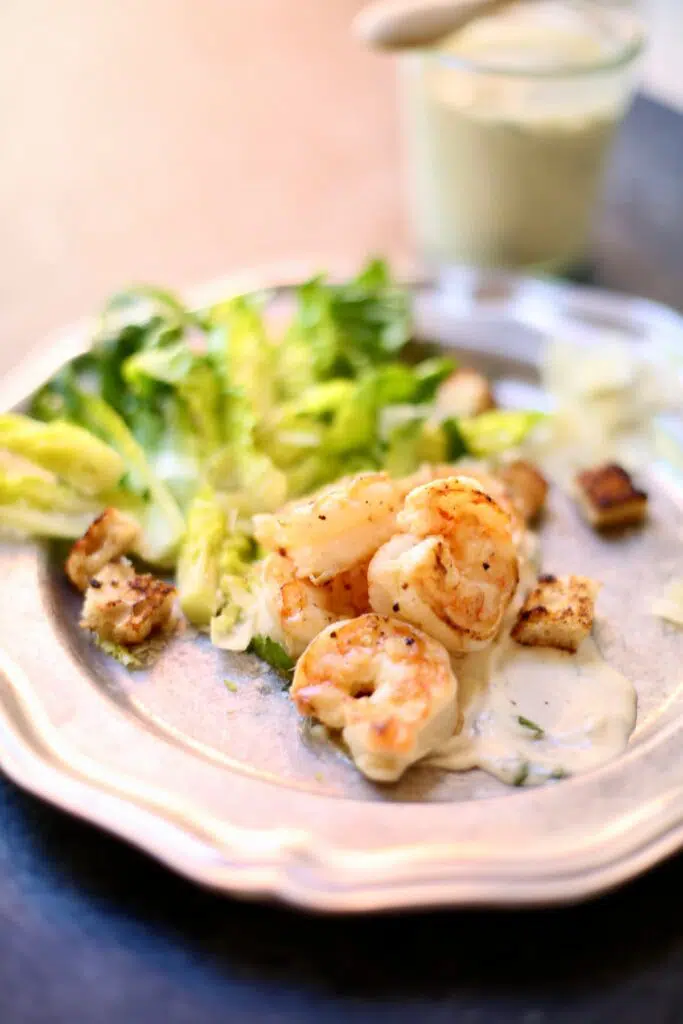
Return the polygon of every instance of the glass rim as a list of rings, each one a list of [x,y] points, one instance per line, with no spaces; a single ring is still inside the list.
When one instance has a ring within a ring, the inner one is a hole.
[[[644,22],[635,16],[630,16],[631,32],[621,45],[615,46],[614,51],[592,61],[581,64],[570,62],[544,66],[527,68],[521,65],[492,64],[485,61],[439,50],[438,46],[420,48],[412,52],[426,59],[454,68],[476,74],[513,78],[542,79],[578,78],[618,69],[631,63],[643,52],[647,43],[647,34]]]

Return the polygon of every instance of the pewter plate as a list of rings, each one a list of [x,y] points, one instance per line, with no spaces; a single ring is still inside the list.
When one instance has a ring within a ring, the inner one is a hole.
[[[275,898],[317,910],[346,912],[419,905],[527,905],[580,900],[623,882],[680,847],[683,834],[683,633],[649,615],[647,603],[671,576],[683,574],[683,484],[669,466],[657,464],[651,470],[652,511],[647,529],[608,540],[589,532],[562,493],[554,493],[542,533],[545,568],[585,573],[605,581],[596,636],[605,657],[633,680],[638,692],[638,724],[626,754],[595,772],[540,789],[510,789],[484,773],[449,774],[432,768],[414,768],[396,787],[378,787],[361,778],[341,752],[307,734],[276,677],[251,655],[226,655],[189,631],[172,643],[151,670],[130,674],[96,651],[77,627],[79,598],[66,585],[59,548],[26,543],[0,547],[0,765],[20,786],[122,837],[199,883],[236,894]],[[638,346],[663,335],[683,346],[683,321],[671,311],[648,302],[545,282],[461,271],[437,286],[416,287],[417,334],[456,351],[494,377],[499,395],[506,404],[542,404],[536,367],[544,335],[558,331],[590,344],[598,329],[614,331]],[[5,381],[0,399],[4,408],[19,404],[41,381],[86,344],[87,325],[61,335]],[[200,301],[231,289],[228,281],[201,292]],[[225,687],[226,678],[237,681],[237,693]]]

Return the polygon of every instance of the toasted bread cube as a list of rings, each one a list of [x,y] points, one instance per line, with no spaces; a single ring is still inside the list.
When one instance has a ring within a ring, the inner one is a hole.
[[[90,582],[85,595],[80,625],[85,629],[95,632],[101,640],[130,645],[142,642],[154,631],[166,631],[173,624],[174,612],[175,588],[150,574],[138,574],[126,559],[106,565]]]
[[[545,503],[548,491],[548,483],[537,468],[530,462],[523,460],[515,460],[501,468],[497,474],[509,491],[515,506],[526,522],[530,522],[538,516]]]
[[[581,472],[576,476],[576,489],[578,504],[583,515],[590,524],[597,528],[621,526],[640,522],[644,519],[647,509],[647,493],[635,487],[629,474],[618,464],[608,464],[603,466]]]
[[[518,643],[529,646],[552,647],[574,653],[591,631],[594,615],[594,605],[600,585],[590,578],[574,575],[559,577],[551,575],[542,575],[521,610],[511,635]]]
[[[81,591],[85,591],[90,580],[109,562],[119,558],[134,546],[140,536],[140,527],[133,519],[114,508],[108,508],[94,520],[82,538],[75,542],[67,559],[65,567],[68,577]]]
[[[437,413],[447,416],[468,418],[476,416],[495,407],[495,401],[488,380],[476,370],[469,368],[464,368],[454,372],[441,384],[436,397]]]

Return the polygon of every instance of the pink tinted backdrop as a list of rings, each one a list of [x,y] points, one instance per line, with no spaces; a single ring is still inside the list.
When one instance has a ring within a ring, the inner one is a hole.
[[[375,250],[401,258],[407,250],[400,192],[393,69],[390,62],[366,54],[350,37],[349,24],[359,0],[4,0],[0,6],[0,125],[3,133],[0,166],[0,372],[52,327],[93,310],[107,292],[133,280],[146,279],[178,287],[263,261],[315,256],[347,265]]]

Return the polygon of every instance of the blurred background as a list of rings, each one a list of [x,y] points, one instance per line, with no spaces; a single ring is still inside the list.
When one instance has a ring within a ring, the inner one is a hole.
[[[58,0],[2,0],[0,7],[0,122],[4,146],[0,172],[0,370],[49,330],[96,307],[109,290],[141,278],[180,287],[245,266],[302,257],[333,266],[352,266],[374,250],[406,263],[409,253],[399,174],[395,86],[392,62],[369,55],[350,37],[349,24],[361,0]],[[679,47],[683,34],[683,4],[678,0],[652,0],[649,11],[652,40],[645,68],[645,92],[683,110],[683,70]]]

